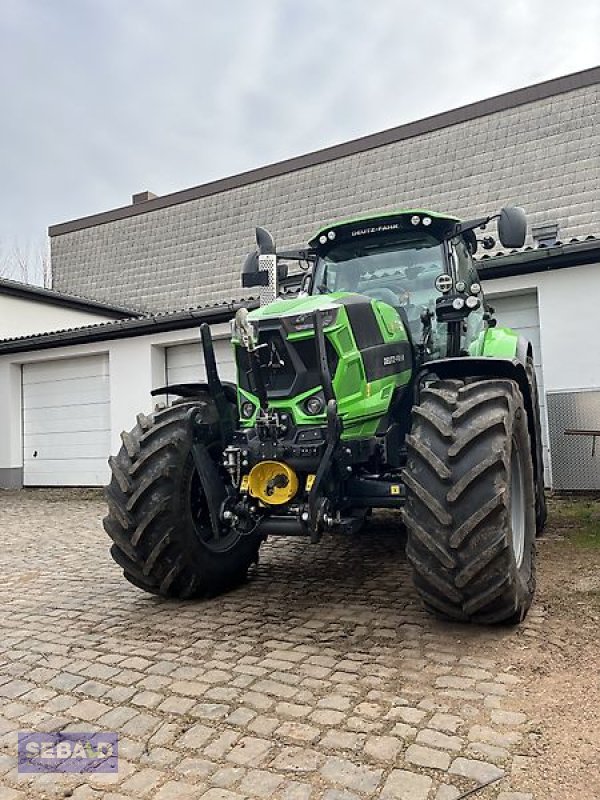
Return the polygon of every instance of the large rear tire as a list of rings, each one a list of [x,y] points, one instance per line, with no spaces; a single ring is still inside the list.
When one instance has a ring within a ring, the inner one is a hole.
[[[200,408],[205,422],[216,423],[216,410],[208,395],[189,402],[182,402],[148,417],[140,414],[133,430],[122,434],[123,445],[117,456],[110,459],[112,478],[106,490],[109,513],[104,520],[104,528],[112,540],[111,555],[123,570],[124,576],[134,585],[148,592],[168,597],[186,598],[211,595],[240,583],[245,577],[250,564],[257,560],[260,538],[233,531],[222,537],[215,537],[199,477],[194,465],[191,449],[192,443],[187,416],[190,409]],[[216,460],[221,452],[215,441],[212,445]]]
[[[420,405],[414,407],[411,433],[407,438],[408,456],[405,477],[407,495],[404,518],[407,529],[407,557],[412,567],[415,586],[428,611],[448,619],[484,623],[519,622],[524,618],[531,604],[535,589],[536,496],[526,410],[517,384],[509,380],[488,379],[471,381],[447,380],[435,381],[422,391]]]

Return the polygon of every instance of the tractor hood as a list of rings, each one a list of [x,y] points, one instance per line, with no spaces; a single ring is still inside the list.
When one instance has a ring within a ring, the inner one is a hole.
[[[305,296],[276,301],[266,306],[256,309],[249,313],[248,319],[255,322],[272,319],[303,314],[310,314],[317,310],[325,311],[339,307],[344,299],[350,297],[352,293],[344,292],[338,292],[329,294]]]

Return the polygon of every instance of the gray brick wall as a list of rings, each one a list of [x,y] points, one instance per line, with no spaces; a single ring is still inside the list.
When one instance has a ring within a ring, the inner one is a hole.
[[[318,226],[334,219],[361,212],[398,207],[422,207],[454,213],[463,218],[497,210],[501,204],[524,205],[531,223],[558,220],[562,239],[600,233],[600,86],[596,84],[322,164],[167,208],[52,237],[52,263],[56,290],[154,311],[178,309],[240,296],[239,273],[243,257],[253,246],[253,227],[261,223],[273,232],[280,247],[302,244]]]

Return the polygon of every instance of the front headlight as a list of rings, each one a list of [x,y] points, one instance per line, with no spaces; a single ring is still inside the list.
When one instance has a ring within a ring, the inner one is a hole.
[[[321,394],[317,394],[308,398],[304,403],[307,414],[314,416],[321,414],[324,410],[324,399]]]
[[[312,330],[314,326],[314,319],[313,312],[308,312],[301,314],[282,318],[283,325],[288,333],[295,333],[305,331]],[[328,328],[336,323],[340,308],[334,307],[321,312],[323,325],[323,328]]]
[[[255,407],[253,403],[249,401],[243,401],[240,408],[242,419],[250,419],[253,415],[255,411]]]

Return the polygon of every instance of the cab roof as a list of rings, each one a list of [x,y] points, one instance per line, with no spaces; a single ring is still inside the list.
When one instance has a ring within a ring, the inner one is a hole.
[[[315,233],[309,241],[309,246],[316,246],[320,236],[334,230],[348,226],[352,226],[357,223],[390,221],[415,215],[430,217],[440,221],[446,221],[450,223],[456,223],[460,221],[457,217],[450,215],[432,211],[425,209],[397,209],[389,211],[373,212],[333,222],[322,227]]]

